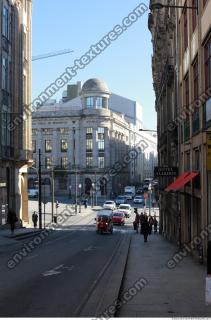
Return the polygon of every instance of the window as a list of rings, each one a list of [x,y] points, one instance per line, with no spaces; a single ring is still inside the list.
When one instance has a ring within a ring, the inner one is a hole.
[[[43,128],[42,131],[44,134],[51,134],[52,130],[51,132],[51,129],[47,128]]]
[[[68,134],[69,129],[67,128],[61,128],[59,129],[58,129],[61,135],[62,134]]]
[[[68,144],[66,139],[62,139],[61,142],[61,152],[67,152],[68,148]]]
[[[194,101],[198,99],[199,93],[199,79],[198,64],[198,57],[197,57],[193,65],[193,81],[194,97]]]
[[[52,165],[52,158],[48,157],[46,157],[45,160],[45,168],[47,169],[51,169]]]
[[[188,19],[187,14],[187,10],[185,7],[184,12],[184,34],[183,32],[184,36],[184,52],[187,49],[188,45]],[[187,5],[187,2],[186,1],[184,7],[188,6]]]
[[[2,89],[6,91],[10,90],[9,89],[9,65],[8,58],[6,57],[2,57]]]
[[[9,27],[9,12],[8,8],[4,6],[3,8],[2,23],[2,32],[3,36],[7,38],[8,40],[9,38],[9,32],[10,34]]]
[[[193,9],[192,12],[192,30],[194,33],[197,23],[197,10]],[[197,7],[198,3],[198,0],[192,0],[192,5],[193,7]]]
[[[104,151],[105,147],[105,143],[104,139],[105,133],[105,128],[98,128],[98,150],[100,151]]]
[[[66,157],[61,157],[61,168],[67,169],[68,167],[68,158]]]
[[[211,37],[205,46],[205,89],[207,89],[211,87]]]
[[[33,167],[36,168],[36,158],[34,158],[33,161]]]
[[[93,140],[89,139],[87,139],[86,142],[86,151],[92,151],[93,149]]]
[[[50,140],[45,140],[45,152],[52,152],[52,141]]]
[[[101,170],[102,169],[105,167],[105,158],[103,157],[98,157],[98,166]]]
[[[86,139],[92,139],[93,137],[93,129],[91,128],[86,128]]]
[[[198,57],[197,57],[193,65],[193,90],[194,100],[195,102],[198,98],[199,94],[199,80],[198,63]],[[198,108],[195,108],[194,112],[192,116],[192,133],[194,134],[198,133],[198,132],[200,128],[200,123],[199,112]]]
[[[96,108],[103,108],[103,98],[101,97],[96,97]]]
[[[93,157],[88,155],[86,157],[86,166],[87,168],[91,168],[93,165]]]
[[[32,149],[33,153],[36,153],[36,140],[33,140],[32,143]]]
[[[87,97],[86,100],[86,108],[93,108],[94,106],[94,97]]]

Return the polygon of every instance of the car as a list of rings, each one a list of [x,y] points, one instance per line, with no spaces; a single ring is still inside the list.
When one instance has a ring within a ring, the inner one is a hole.
[[[28,197],[31,198],[38,198],[39,191],[37,190],[39,189],[29,189],[28,192]]]
[[[125,223],[125,216],[124,212],[118,210],[113,212],[112,220],[113,224],[115,224],[124,225]]]
[[[116,209],[116,205],[114,201],[110,200],[108,200],[104,203],[103,207],[104,209],[108,209],[115,210]]]
[[[140,204],[144,204],[144,199],[143,195],[136,195],[133,201],[135,203]]]
[[[120,195],[116,198],[115,202],[118,207],[120,204],[124,204],[126,201],[125,196],[124,195]]]
[[[120,204],[119,208],[117,209],[120,211],[124,213],[126,218],[129,218],[131,215],[131,208],[130,204]]]

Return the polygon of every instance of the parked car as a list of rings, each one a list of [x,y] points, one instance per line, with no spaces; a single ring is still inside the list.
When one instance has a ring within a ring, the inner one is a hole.
[[[124,213],[126,218],[129,218],[131,215],[131,208],[130,204],[120,204],[119,209],[118,207],[118,211],[120,211]]]
[[[38,198],[39,191],[37,190],[39,189],[29,189],[28,192],[28,197],[31,198]]]
[[[116,205],[114,201],[110,200],[109,200],[105,202],[103,206],[104,209],[108,209],[115,210],[116,209]]]
[[[124,204],[126,201],[126,199],[124,195],[121,195],[117,197],[115,201],[116,205],[119,206],[120,204]]]
[[[135,197],[133,201],[135,203],[140,204],[144,204],[144,196],[142,195],[139,195],[135,196]]]
[[[124,212],[118,210],[113,212],[112,220],[113,224],[115,224],[124,225],[125,223],[125,216]]]

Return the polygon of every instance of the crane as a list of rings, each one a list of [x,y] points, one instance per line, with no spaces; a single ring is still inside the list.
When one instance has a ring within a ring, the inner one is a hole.
[[[40,60],[42,59],[46,59],[52,57],[66,54],[74,52],[73,50],[67,49],[65,50],[60,51],[56,52],[53,52],[42,55],[34,56],[32,57],[32,61]]]

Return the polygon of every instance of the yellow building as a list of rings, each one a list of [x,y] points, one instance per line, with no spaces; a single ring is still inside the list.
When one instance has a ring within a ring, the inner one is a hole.
[[[31,15],[32,5],[31,0],[14,1],[0,0],[0,11],[1,23],[0,29],[1,35],[0,40],[1,64],[0,117],[0,215],[0,224],[5,224],[8,210],[13,209],[21,220],[27,222],[28,218],[27,174],[27,169],[31,162],[32,155],[31,152],[31,117],[29,107],[31,100]]]

